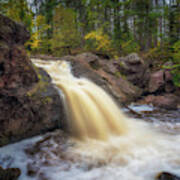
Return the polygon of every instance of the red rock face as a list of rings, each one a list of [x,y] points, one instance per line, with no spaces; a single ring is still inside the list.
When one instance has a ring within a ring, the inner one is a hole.
[[[35,69],[32,64],[26,53],[23,45],[25,41],[29,38],[29,34],[23,26],[18,24],[14,22],[8,18],[0,15],[0,79],[0,146],[19,140],[23,138],[29,137],[51,129],[57,128],[59,123],[59,119],[63,119],[63,109],[61,101],[58,92],[54,88],[50,82],[50,80],[42,80],[44,75],[39,69]],[[41,80],[37,77],[40,76]]]
[[[87,78],[91,80],[101,87],[112,96],[116,100],[121,104],[122,103],[128,103],[135,100],[140,96],[142,92],[139,88],[135,86],[125,79],[124,79],[120,76],[116,76],[114,73],[105,71],[104,66],[101,61],[107,62],[107,60],[101,60],[96,56],[90,53],[84,53],[74,57],[72,56],[67,56],[62,58],[62,60],[70,61],[72,66],[72,70],[73,74],[77,77],[83,77]],[[94,63],[94,65],[98,63],[98,67],[91,66],[93,61]]]
[[[137,53],[133,53],[125,57],[122,57],[118,59],[119,65],[119,70],[125,75],[126,75],[128,81],[129,81],[134,85],[139,86],[137,87],[144,88],[146,86],[149,79],[149,72],[143,59],[136,54]]]
[[[160,70],[161,71],[158,71],[152,74],[151,75],[149,83],[149,92],[156,92],[158,89],[159,91],[163,89],[165,84],[164,77],[164,71]]]
[[[150,95],[144,98],[143,103],[148,104],[153,104],[153,105],[158,107],[163,108],[170,110],[178,109],[177,108],[178,104],[178,97],[176,95],[170,94],[165,94],[163,95],[164,94],[156,96],[154,95]]]
[[[173,83],[173,79],[171,73],[167,70],[162,70],[155,72],[151,74],[149,84],[149,91],[150,93],[154,93],[159,92],[159,93],[164,92],[170,93],[174,91],[175,91],[175,87]]]
[[[24,48],[22,45],[12,45],[14,46],[10,47],[8,52],[9,57],[4,56],[4,57],[0,59],[1,68],[2,70],[1,78],[3,81],[3,85],[5,85],[0,87],[4,88],[1,90],[6,90],[11,91],[9,90],[14,90],[23,86],[25,88],[30,87],[33,83],[37,83],[38,81],[38,79],[34,69],[33,69],[32,65],[30,61],[26,55]],[[2,51],[4,50],[0,50],[0,52]]]
[[[0,27],[1,25],[0,32],[0,84],[1,90],[0,88],[0,93],[5,93],[3,92],[9,93],[16,90],[21,87],[26,88],[30,87],[33,83],[37,83],[38,79],[34,69],[30,61],[27,56],[23,45],[25,41],[27,41],[29,37],[29,34],[23,26],[19,24],[15,23],[8,18],[1,15],[0,16]]]

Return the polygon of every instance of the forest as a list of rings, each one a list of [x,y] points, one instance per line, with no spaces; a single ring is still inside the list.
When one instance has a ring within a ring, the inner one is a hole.
[[[132,52],[136,52],[143,55],[148,58],[156,59],[165,62],[170,60],[174,62],[174,66],[172,68],[175,73],[175,83],[179,85],[178,81],[180,80],[179,70],[180,56],[180,0],[104,0],[102,1],[94,0],[20,0],[0,0],[0,12],[16,21],[24,24],[28,29],[31,35],[30,39],[26,44],[27,50],[32,54],[50,54],[56,56],[61,56],[69,54],[75,54],[86,51],[106,54],[111,57],[116,58],[116,57],[126,55]]]

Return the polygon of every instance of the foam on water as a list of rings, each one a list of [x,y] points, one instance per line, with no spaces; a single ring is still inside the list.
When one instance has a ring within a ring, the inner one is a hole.
[[[26,175],[26,172],[27,164],[31,161],[25,153],[24,150],[29,145],[31,145],[40,140],[43,137],[38,136],[37,137],[22,141],[18,143],[8,145],[0,148],[0,166],[2,166],[4,168],[17,168],[17,167],[21,169],[22,173],[20,177],[20,180],[27,180],[32,179]]]
[[[11,167],[19,167],[23,173],[19,180],[27,179],[40,180],[42,174],[50,180],[59,180],[63,179],[68,180],[91,180],[95,179],[110,180],[116,180],[120,179],[125,180],[153,180],[157,173],[162,171],[166,171],[180,175],[180,135],[170,135],[160,134],[154,131],[153,135],[149,133],[153,132],[148,130],[148,126],[134,119],[145,131],[137,133],[135,134],[131,133],[127,136],[111,136],[108,141],[101,141],[93,139],[88,139],[85,141],[80,141],[70,137],[62,144],[58,143],[53,137],[49,140],[45,141],[40,147],[41,150],[32,156],[28,156],[23,150],[33,146],[38,139],[31,139],[7,146],[0,149],[0,163],[4,168]],[[39,170],[35,177],[29,178],[27,175],[27,163],[32,163],[35,167],[40,169]],[[145,136],[142,138],[142,133]]]
[[[19,180],[27,179],[26,172],[27,163],[30,163],[38,169],[37,174],[31,179],[39,180],[45,177],[49,180],[92,180],[96,179],[109,180],[151,180],[155,178],[156,174],[162,171],[168,171],[176,174],[180,176],[180,135],[176,135],[166,134],[159,131],[158,127],[153,127],[152,123],[144,122],[140,120],[127,118],[117,107],[110,97],[101,89],[86,79],[77,79],[72,75],[70,66],[65,62],[46,62],[34,60],[35,64],[46,69],[50,74],[57,86],[60,87],[65,97],[65,102],[70,121],[71,128],[75,128],[75,131],[81,132],[79,136],[86,137],[83,141],[74,137],[70,137],[66,140],[62,142],[62,138],[56,134],[56,135],[51,134],[51,138],[38,144],[38,150],[35,154],[30,156],[24,152],[24,148],[33,148],[36,140],[28,140],[4,147],[0,149],[0,163],[4,168],[9,167],[20,167],[24,173]],[[85,109],[88,115],[80,110]],[[112,113],[106,114],[112,108]],[[75,97],[70,94],[75,92]],[[89,105],[85,104],[87,99]],[[98,94],[92,94],[93,91]],[[97,132],[103,132],[99,135]],[[143,107],[138,108],[143,110]],[[145,106],[145,111],[148,109]],[[78,99],[80,103],[78,104]]]

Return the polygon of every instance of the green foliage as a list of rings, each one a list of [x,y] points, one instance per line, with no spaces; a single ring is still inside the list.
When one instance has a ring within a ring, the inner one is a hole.
[[[16,21],[24,24],[30,32],[32,32],[33,24],[33,16],[32,12],[28,6],[28,4],[26,0],[17,0],[19,1],[13,0],[7,0],[2,2],[2,6],[4,10],[3,13],[4,14],[12,19]]]
[[[178,87],[180,87],[180,41],[178,41],[165,53],[168,53],[169,57],[170,58],[166,60],[171,60],[173,63],[173,65],[169,66],[163,66],[164,69],[168,69],[171,70],[172,76],[173,74],[173,78],[174,84]]]
[[[77,29],[76,18],[76,13],[71,9],[65,8],[61,6],[58,6],[55,11],[55,13],[53,19],[53,28],[54,26],[53,32],[53,36],[51,41],[53,54],[57,56],[61,56],[67,54],[66,50],[69,50],[78,47],[80,43],[80,35]]]
[[[180,40],[178,41],[174,44],[172,48],[173,48],[173,61],[178,64],[180,64]]]
[[[171,71],[173,75],[173,79],[174,83],[177,87],[180,87],[180,64],[176,64],[175,66],[174,64],[174,69]]]
[[[164,46],[160,46],[159,42],[157,47],[154,47],[150,49],[145,53],[144,54],[144,58],[145,60],[149,60],[149,62],[156,61],[159,65],[163,64],[167,61],[171,60],[172,58],[171,52],[169,48],[169,45],[167,44],[162,45]]]
[[[45,17],[41,15],[39,15],[34,19],[34,23],[33,21],[35,27],[36,27],[32,33],[30,41],[29,40],[26,44],[27,47],[30,47],[33,53],[39,52],[43,53],[47,53],[48,51],[48,42],[49,42],[46,35],[47,30],[51,27],[47,24],[46,23]]]
[[[173,79],[174,83],[177,87],[180,87],[180,64],[174,64],[176,65],[168,66],[163,66],[164,69],[168,69],[171,70],[171,74],[173,75]]]
[[[127,41],[123,42],[122,40],[121,46],[122,50],[122,54],[126,55],[133,52],[139,52],[140,48],[140,47],[137,42],[136,43],[133,39],[131,40],[130,40],[126,42]]]
[[[98,29],[97,31],[93,31],[89,33],[84,37],[86,41],[86,48],[89,50],[94,50],[103,52],[107,53],[111,51],[111,43],[112,43],[108,35],[103,32],[102,29]]]
[[[179,87],[180,87],[180,41],[177,41],[173,46],[173,56],[172,54],[173,58],[174,66],[172,68],[173,77],[175,85]]]
[[[93,0],[0,0],[0,13],[4,14],[17,21],[25,24],[31,34],[31,39],[26,45],[29,50],[34,53],[52,54],[59,56],[70,53],[71,50],[77,49],[81,49],[85,47],[90,50],[103,52],[114,56],[117,55],[125,55],[134,52],[146,52],[147,56],[151,56],[152,58],[163,59],[173,58],[173,62],[177,63],[178,55],[177,53],[171,54],[173,44],[179,40],[180,18],[180,0],[174,0],[166,1],[158,0],[154,1],[150,0],[105,0],[101,1]]]

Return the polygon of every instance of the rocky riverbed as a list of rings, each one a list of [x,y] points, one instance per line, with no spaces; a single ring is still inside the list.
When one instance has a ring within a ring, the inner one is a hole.
[[[120,178],[124,180],[131,180],[132,178],[136,180],[154,180],[159,173],[164,171],[180,175],[180,153],[179,140],[180,132],[179,119],[180,115],[180,111],[166,111],[166,113],[161,109],[156,109],[155,107],[144,105],[131,105],[131,108],[135,111],[142,114],[144,118],[149,120],[151,122],[141,124],[143,120],[134,119],[133,121],[139,125],[134,127],[132,136],[114,137],[110,138],[109,142],[103,142],[92,140],[85,142],[81,142],[69,136],[60,130],[30,139],[22,141],[18,143],[6,146],[0,149],[0,165],[4,168],[20,168],[21,172],[20,180],[28,179],[41,180],[56,180],[64,179],[68,180],[75,179],[86,179],[93,180],[91,179],[115,180]],[[124,111],[128,116],[131,113],[125,108]],[[165,177],[165,175],[159,175],[159,177]],[[143,135],[145,138],[139,137]],[[175,176],[172,180],[176,180]],[[166,116],[166,119],[161,118]],[[137,130],[140,133],[138,136]],[[133,136],[136,136],[134,140]]]

